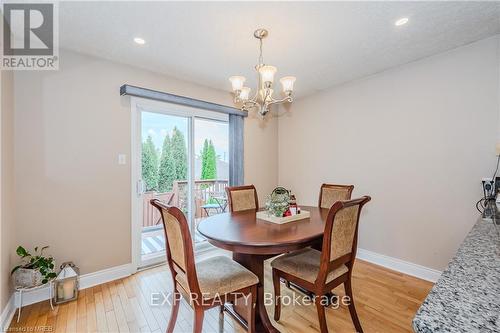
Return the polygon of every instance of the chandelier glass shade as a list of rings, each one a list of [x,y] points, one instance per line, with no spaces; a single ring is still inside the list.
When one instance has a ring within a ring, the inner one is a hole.
[[[293,102],[293,91],[296,78],[292,76],[288,76],[284,77],[279,80],[281,84],[283,97],[276,99],[273,95],[274,91],[273,86],[277,69],[276,67],[264,63],[262,52],[263,39],[268,36],[268,31],[264,29],[259,29],[254,32],[254,37],[259,40],[260,48],[259,61],[255,68],[257,72],[258,81],[258,85],[252,97],[251,94],[251,89],[245,86],[246,77],[240,76],[232,76],[228,79],[231,83],[234,96],[234,102],[241,106],[241,110],[246,111],[253,109],[257,109],[259,113],[263,116],[269,112],[270,106],[274,104],[289,103]]]

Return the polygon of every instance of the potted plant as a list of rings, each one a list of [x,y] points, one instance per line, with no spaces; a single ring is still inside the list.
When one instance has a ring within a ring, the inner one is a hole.
[[[23,246],[18,246],[16,253],[21,259],[21,264],[13,268],[11,273],[15,287],[30,288],[38,286],[46,283],[51,279],[55,278],[56,274],[54,271],[55,264],[53,256],[44,256],[44,252],[49,246],[44,246],[38,251],[40,247],[34,247],[34,255],[30,254]]]
[[[276,187],[273,191],[268,197],[266,203],[266,207],[268,211],[272,216],[279,217],[283,217],[284,213],[288,210],[289,206],[290,199],[290,195],[289,191],[282,187]]]

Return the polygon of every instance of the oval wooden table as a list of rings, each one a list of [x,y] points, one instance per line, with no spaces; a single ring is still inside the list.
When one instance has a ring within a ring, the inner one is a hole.
[[[317,207],[301,206],[301,210],[310,211],[310,217],[305,219],[295,221],[284,224],[277,224],[258,219],[254,210],[231,213],[226,213],[210,216],[200,222],[197,229],[212,245],[233,252],[233,259],[257,275],[260,282],[258,287],[256,319],[256,332],[279,332],[272,324],[268,316],[264,303],[264,260],[280,254],[310,246],[320,244],[323,235],[325,223],[328,213],[328,209],[321,209]],[[236,315],[242,317],[246,320],[246,310],[235,308]],[[230,312],[234,310],[227,308]]]

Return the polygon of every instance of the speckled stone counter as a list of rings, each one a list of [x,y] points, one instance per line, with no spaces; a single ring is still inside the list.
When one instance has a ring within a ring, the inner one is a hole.
[[[500,228],[499,221],[484,220],[480,219],[474,226],[440,278],[431,291],[417,313],[413,321],[414,331],[419,333],[442,332],[451,332],[455,333],[462,332],[472,333],[477,332],[500,332],[500,275],[499,236]]]

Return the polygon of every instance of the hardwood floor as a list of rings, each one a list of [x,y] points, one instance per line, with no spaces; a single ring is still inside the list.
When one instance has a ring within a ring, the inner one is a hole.
[[[40,331],[73,332],[165,332],[170,313],[170,305],[157,306],[151,305],[151,292],[167,292],[172,289],[171,275],[165,265],[140,272],[132,276],[80,291],[78,300],[58,306],[52,311],[47,301],[24,307],[20,322],[11,324],[10,331],[33,332]],[[383,268],[357,259],[353,275],[353,287],[356,306],[364,331],[368,333],[373,332],[389,333],[394,332],[412,332],[411,321],[418,308],[432,287],[432,283]],[[282,332],[294,333],[319,332],[319,327],[315,305],[283,305],[281,319],[275,326]],[[204,322],[203,331],[208,333],[217,332],[246,332],[226,314],[221,320],[217,307],[206,313]],[[338,309],[328,308],[327,313],[329,332],[355,332],[347,307],[341,305]],[[175,332],[191,332],[193,313],[187,303],[182,301]],[[272,283],[270,267],[266,271],[265,290],[272,293]],[[294,292],[282,284],[282,295],[292,296]],[[336,294],[344,296],[343,287],[335,289]],[[268,313],[272,319],[273,307],[268,306]]]

